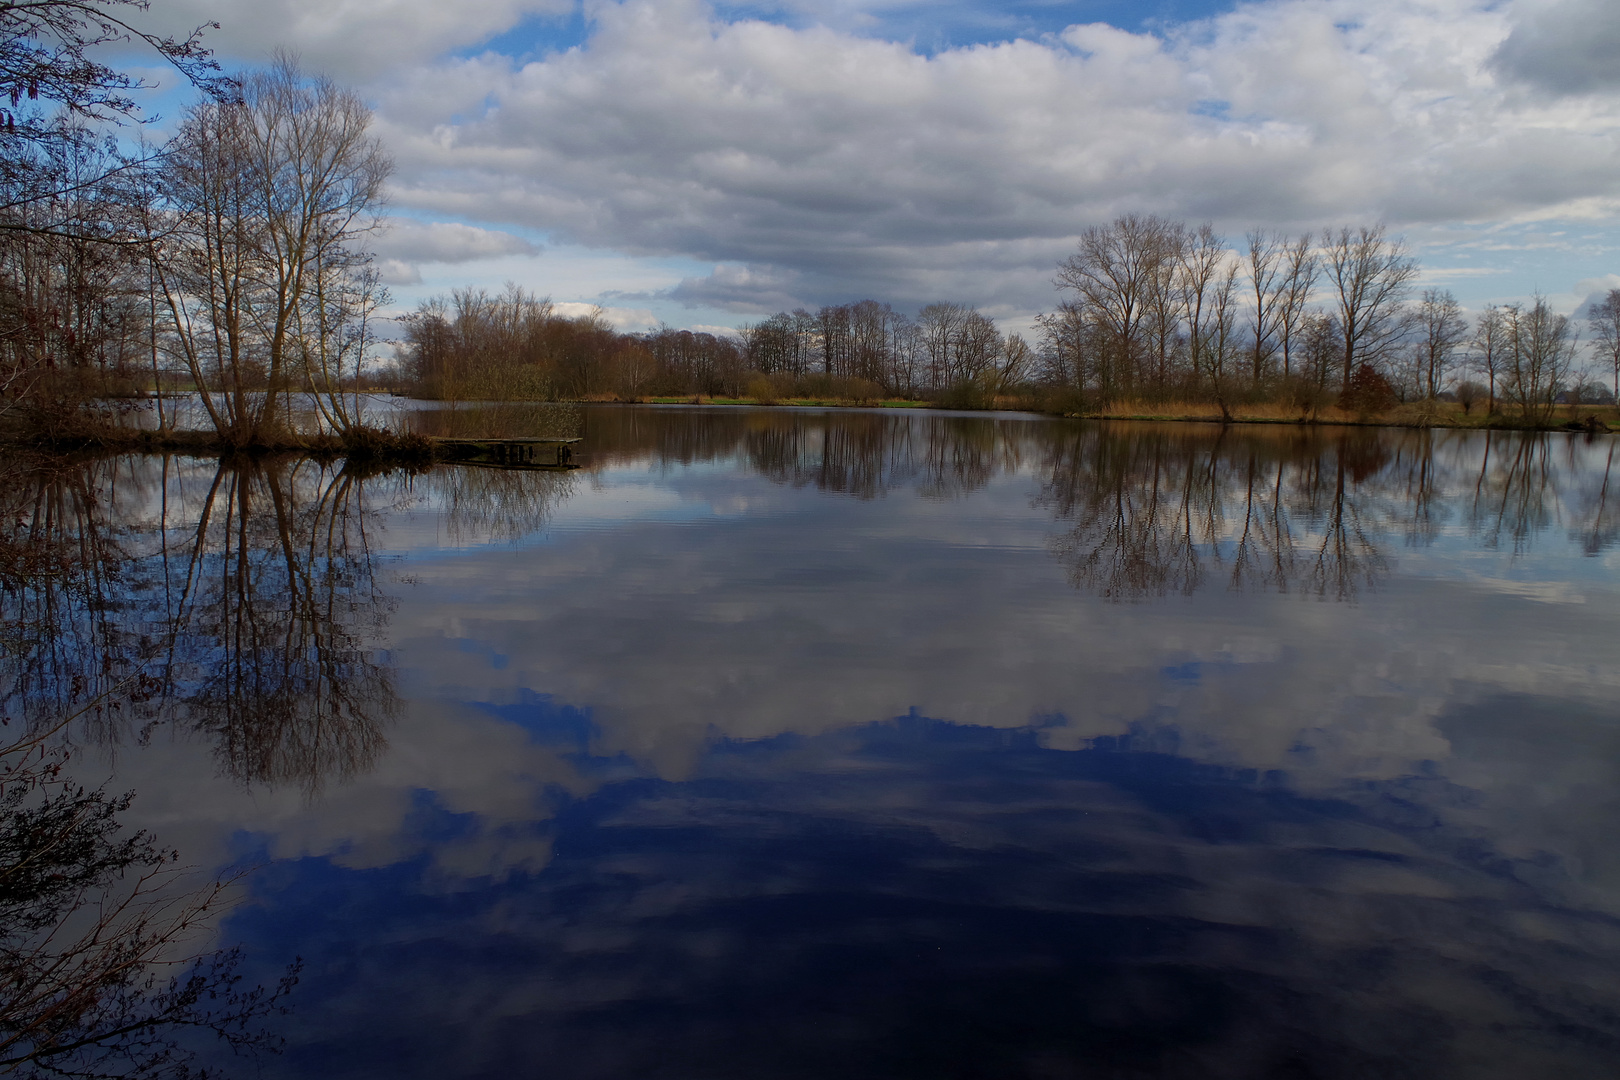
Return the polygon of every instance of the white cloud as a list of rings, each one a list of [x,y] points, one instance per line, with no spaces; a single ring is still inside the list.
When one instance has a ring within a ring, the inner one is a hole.
[[[455,263],[515,254],[537,255],[539,247],[526,239],[505,232],[449,222],[426,222],[397,217],[388,220],[384,229],[376,234],[371,245],[381,257],[399,259],[413,263],[430,262]]]
[[[424,282],[420,268],[423,263],[458,264],[496,259],[505,256],[539,254],[540,248],[529,241],[506,232],[449,222],[428,222],[396,217],[386,220],[383,227],[370,238],[369,246],[378,257],[378,269],[384,282],[391,285],[414,286]]]
[[[1552,0],[1519,5],[1523,10],[1512,31],[1492,58],[1496,69],[1558,94],[1588,93],[1620,87],[1620,11],[1611,0]]]
[[[169,0],[154,11],[154,19],[178,34],[204,23],[217,22],[221,28],[207,33],[206,44],[228,60],[262,64],[278,46],[298,52],[307,67],[346,80],[361,81],[444,55],[448,51],[477,45],[516,26],[527,17],[557,17],[573,12],[576,0],[460,0],[453,4],[430,0]]]
[[[380,128],[400,158],[398,200],[419,210],[525,225],[576,243],[645,255],[687,255],[720,267],[680,283],[672,297],[749,313],[817,299],[874,295],[902,302],[949,297],[1018,311],[1050,301],[1049,270],[1080,228],[1129,209],[1211,219],[1235,231],[1254,223],[1285,227],[1382,218],[1399,227],[1581,212],[1611,220],[1620,192],[1616,153],[1620,98],[1552,101],[1498,81],[1491,60],[1511,29],[1506,13],[1477,0],[1273,0],[1171,31],[1165,39],[1098,25],[1073,27],[1053,38],[951,49],[926,58],[904,44],[751,21],[724,23],[692,0],[633,0],[594,8],[597,31],[584,47],[522,65],[495,55],[448,61],[400,77],[379,95]]]
[[[1573,311],[1573,317],[1582,320],[1588,318],[1594,308],[1605,300],[1611,291],[1620,289],[1620,274],[1609,274],[1598,277],[1583,279],[1574,285],[1572,292],[1579,300]]]
[[[301,52],[306,66],[357,84],[378,109],[377,131],[400,160],[394,197],[413,213],[536,230],[571,252],[615,253],[622,262],[678,258],[692,262],[647,292],[641,281],[561,288],[555,273],[534,288],[575,299],[610,299],[608,289],[662,314],[683,303],[705,318],[871,296],[905,305],[949,298],[1020,316],[1051,303],[1050,272],[1080,229],[1131,209],[1215,222],[1233,235],[1256,223],[1283,229],[1383,218],[1399,231],[1580,220],[1613,233],[1620,216],[1620,85],[1612,64],[1620,10],[1606,0],[1265,0],[1196,22],[1159,24],[1155,35],[1090,23],[1040,37],[926,51],[927,33],[901,42],[872,37],[885,26],[995,25],[998,12],[897,0],[772,0],[750,7],[806,26],[722,18],[698,0],[595,0],[584,7],[589,35],[582,45],[523,60],[484,49],[575,11],[573,0],[481,0],[454,6],[412,0],[318,4],[311,0],[175,0],[154,15],[179,28],[218,18],[209,40],[229,62],[259,62],[275,44]],[[394,284],[439,288],[443,280],[417,254],[379,248]],[[517,248],[447,259],[470,282],[501,274]],[[1562,280],[1608,271],[1591,253]],[[1505,251],[1477,272],[1514,264]]]
[[[377,266],[382,282],[389,285],[416,285],[422,282],[420,271],[414,263],[406,260],[378,257]]]

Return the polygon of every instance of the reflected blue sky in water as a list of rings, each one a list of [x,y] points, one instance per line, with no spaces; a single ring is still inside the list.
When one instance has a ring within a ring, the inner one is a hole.
[[[228,928],[266,966],[300,953],[309,961],[289,1053],[268,1074],[623,1076],[1368,1076],[1607,1075],[1620,1060],[1620,892],[1615,550],[1583,540],[1608,444],[1559,438],[1535,463],[1558,490],[1526,511],[1524,489],[1483,487],[1479,437],[1358,434],[1283,447],[1268,433],[1175,432],[1076,442],[1075,425],[908,417],[877,430],[823,415],[701,422],[598,420],[588,469],[523,482],[460,469],[371,487],[393,605],[385,643],[403,705],[372,768],[317,795],[222,778],[201,741],[173,736],[120,754],[118,780],[141,791],[141,819],[197,860],[264,862]],[[1363,545],[1324,592],[1303,554],[1275,579],[1232,577],[1255,475],[1296,491],[1279,510],[1307,556],[1330,534],[1335,490]],[[1217,509],[1188,578],[1177,554],[1107,581],[1080,565],[1100,536],[1094,498],[1112,475],[1105,505],[1132,505],[1125,533],[1165,545],[1158,523]],[[1188,502],[1142,504],[1156,474],[1176,479]],[[1350,460],[1359,479],[1309,484]],[[1214,469],[1214,503],[1193,490]]]

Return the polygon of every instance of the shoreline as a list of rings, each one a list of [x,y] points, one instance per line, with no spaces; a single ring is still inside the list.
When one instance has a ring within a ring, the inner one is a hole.
[[[634,401],[581,401],[574,404],[602,404],[778,408],[917,409],[991,414],[999,412],[1030,413],[1057,419],[1168,423],[1201,423],[1225,426],[1247,425],[1292,426],[1307,428],[1336,426],[1414,429],[1474,430],[1604,434],[1620,431],[1620,410],[1613,406],[1556,406],[1560,410],[1585,410],[1579,413],[1561,412],[1547,424],[1534,424],[1502,414],[1457,414],[1444,404],[1440,412],[1419,413],[1417,406],[1403,406],[1391,413],[1365,417],[1348,414],[1328,415],[1326,410],[1307,416],[1263,415],[1235,408],[1227,417],[1205,411],[1064,411],[1042,406],[1039,402],[1016,398],[1001,398],[995,406],[976,408],[922,401],[888,399],[867,401],[827,398],[788,398],[767,402],[746,398],[695,396],[650,396]]]
[[[1564,412],[1545,424],[1531,424],[1499,413],[1491,416],[1432,413],[1362,417],[1347,415],[1283,416],[1254,414],[1235,409],[1228,417],[1184,410],[1146,411],[1064,412],[1021,399],[1001,399],[991,408],[965,408],[921,401],[893,400],[866,401],[825,398],[783,399],[767,402],[744,398],[706,397],[647,397],[637,401],[499,402],[490,404],[650,405],[658,407],[867,409],[948,411],[988,416],[1008,412],[1090,422],[1205,424],[1219,426],[1297,427],[1303,430],[1331,427],[1535,432],[1596,435],[1620,433],[1620,412],[1609,406],[1559,406]],[[111,427],[87,430],[57,436],[0,434],[0,446],[50,453],[179,453],[203,456],[261,456],[297,454],[320,459],[344,459],[375,466],[423,468],[465,459],[465,454],[431,436],[366,427],[348,436],[289,434],[278,438],[238,444],[211,431],[160,431]]]

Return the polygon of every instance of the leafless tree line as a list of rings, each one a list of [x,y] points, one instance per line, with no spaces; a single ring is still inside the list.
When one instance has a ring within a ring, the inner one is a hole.
[[[967,404],[1018,389],[1031,369],[1032,349],[1019,334],[1002,336],[992,320],[969,306],[944,302],[923,306],[914,319],[897,312],[888,304],[866,299],[849,305],[826,305],[813,314],[803,309],[781,313],[742,329],[745,355],[751,369],[765,375],[801,380],[818,375],[827,380],[863,381],[885,396],[901,398],[941,397]]]
[[[201,389],[200,407],[227,444],[274,442],[302,407],[340,434],[363,429],[361,385],[386,296],[366,245],[381,223],[382,186],[391,168],[357,96],[281,57],[267,69],[223,80],[195,34],[180,40],[139,33],[129,21],[143,6],[126,0],[41,0],[0,10],[0,209],[0,413],[50,434],[69,433],[112,396],[143,386]],[[1540,299],[1466,316],[1450,292],[1430,288],[1413,300],[1419,270],[1406,245],[1376,225],[1289,236],[1258,228],[1234,246],[1210,227],[1133,213],[1085,230],[1055,275],[1062,300],[1039,320],[1038,341],[1000,332],[992,319],[962,303],[930,303],[911,316],[875,299],[779,313],[730,335],[662,328],[646,334],[617,334],[599,314],[570,318],[516,286],[497,296],[467,289],[425,304],[407,320],[401,372],[420,393],[447,398],[634,398],[649,394],[924,398],[976,408],[1013,393],[1081,409],[1127,399],[1215,401],[1226,416],[1241,402],[1284,402],[1309,417],[1330,403],[1372,413],[1395,401],[1431,401],[1443,395],[1546,423],[1559,399],[1612,398],[1620,382],[1620,298],[1612,294],[1589,318],[1597,355],[1614,390],[1583,379],[1572,324]],[[139,81],[96,60],[99,47],[139,39],[203,92],[171,142],[130,153],[106,133],[142,118],[131,96]]]
[[[402,374],[418,394],[443,399],[556,399],[661,395],[749,396],[766,401],[789,396],[940,398],[974,406],[1022,387],[1031,371],[1034,352],[1019,334],[1002,336],[992,320],[972,308],[952,303],[929,304],[912,319],[875,300],[781,313],[729,335],[664,328],[641,334],[617,334],[597,315],[562,317],[548,302],[513,285],[497,296],[470,289],[426,301],[407,319]]]
[[[1128,215],[1082,232],[1075,252],[1057,268],[1060,304],[1038,319],[1038,341],[1000,333],[993,320],[965,304],[931,303],[911,317],[875,300],[778,313],[729,336],[662,328],[645,334],[615,334],[598,315],[567,319],[514,285],[498,297],[468,290],[426,303],[409,320],[404,372],[420,392],[439,397],[634,398],[650,394],[747,396],[767,402],[790,396],[927,399],[972,407],[1017,394],[1074,412],[1119,401],[1214,401],[1227,416],[1237,404],[1279,402],[1311,418],[1329,405],[1374,414],[1401,403],[1452,400],[1546,424],[1559,401],[1612,402],[1614,392],[1583,378],[1573,321],[1552,311],[1545,300],[1487,308],[1470,319],[1449,290],[1415,288],[1420,268],[1404,243],[1379,226],[1343,227],[1295,236],[1255,229],[1235,248],[1209,225],[1194,226],[1149,215]],[[1589,319],[1600,360],[1620,386],[1620,295],[1620,290]]]
[[[1412,298],[1419,267],[1406,246],[1380,226],[1343,227],[1290,237],[1257,228],[1235,250],[1207,224],[1196,227],[1154,216],[1128,215],[1083,232],[1075,253],[1060,265],[1056,280],[1065,300],[1042,320],[1041,376],[1083,399],[1214,400],[1226,413],[1234,403],[1270,400],[1295,405],[1307,416],[1330,402],[1370,412],[1404,401],[1426,401],[1453,394],[1468,409],[1481,397],[1492,411],[1503,401],[1532,422],[1546,422],[1561,394],[1602,399],[1602,390],[1580,382],[1574,327],[1538,297],[1531,303],[1488,308],[1470,321],[1451,292],[1431,288]]]

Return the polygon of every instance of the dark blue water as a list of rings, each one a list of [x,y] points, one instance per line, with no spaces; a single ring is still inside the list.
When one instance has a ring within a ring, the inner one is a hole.
[[[269,979],[302,956],[283,1054],[240,1067],[272,1077],[1600,1077],[1620,1072],[1620,729],[1613,442],[1561,436],[1128,426],[926,414],[603,408],[588,416],[586,467],[570,472],[445,469],[366,477],[310,462],[99,461],[16,479],[15,511],[36,522],[44,505],[101,569],[13,602],[15,625],[55,612],[51,632],[10,645],[11,715],[60,707],[73,683],[161,669],[163,688],[80,737],[115,785],[138,792],[130,816],[204,867],[253,867],[213,934],[244,949],[249,978]]]

